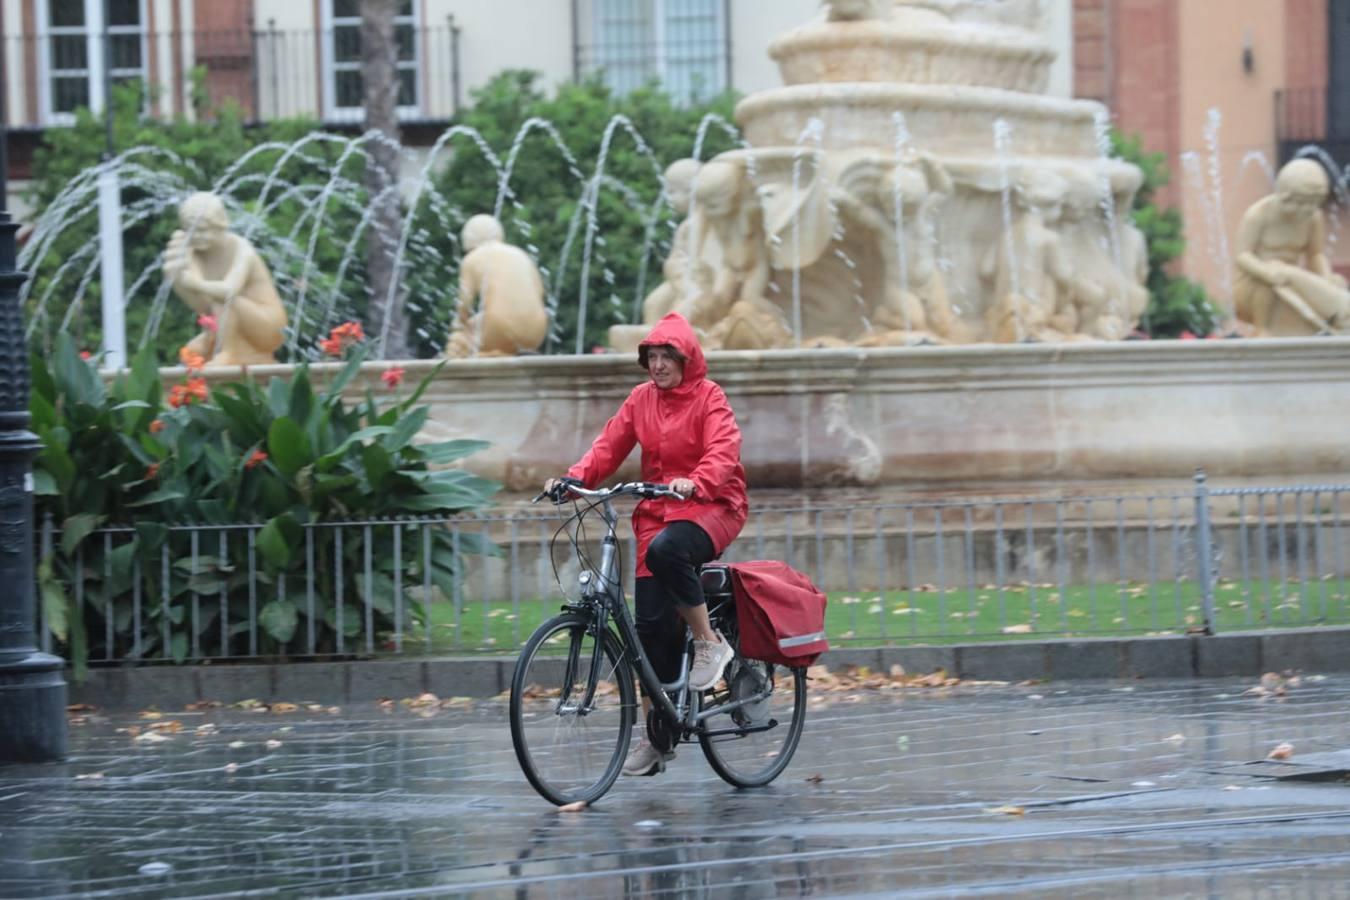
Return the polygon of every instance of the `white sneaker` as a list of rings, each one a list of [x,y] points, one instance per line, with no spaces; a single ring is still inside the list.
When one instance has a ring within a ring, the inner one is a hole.
[[[715,685],[721,677],[726,667],[735,656],[735,652],[720,632],[715,632],[720,641],[716,642],[694,640],[694,661],[689,676],[689,684],[692,689],[701,691],[709,689]]]
[[[674,751],[662,754],[644,737],[627,757],[622,769],[622,774],[629,776],[652,776],[664,771],[666,762],[676,757]]]

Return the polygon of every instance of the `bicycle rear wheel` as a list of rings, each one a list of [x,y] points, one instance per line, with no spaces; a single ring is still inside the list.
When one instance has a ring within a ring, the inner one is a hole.
[[[558,805],[582,801],[592,803],[609,790],[619,775],[632,733],[635,703],[632,673],[614,636],[607,629],[597,638],[591,617],[582,613],[564,613],[543,624],[528,640],[518,659],[510,690],[510,721],[513,745],[522,770],[533,787],[545,798]],[[588,689],[598,640],[601,657],[593,692]]]
[[[711,715],[705,722],[711,734],[699,734],[700,746],[709,764],[722,779],[740,788],[760,787],[771,783],[787,766],[798,745],[804,725],[806,706],[806,678],[804,669],[792,669],[738,656],[729,665],[724,681],[704,704],[705,710],[716,704],[752,701],[723,715]]]

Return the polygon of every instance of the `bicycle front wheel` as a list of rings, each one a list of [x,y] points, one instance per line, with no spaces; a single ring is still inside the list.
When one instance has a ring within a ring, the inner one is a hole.
[[[544,797],[558,806],[580,801],[592,803],[608,791],[619,775],[632,733],[635,706],[633,677],[616,638],[607,630],[597,635],[591,616],[581,613],[564,613],[543,624],[527,642],[517,662],[510,693],[510,721],[513,745],[522,770],[533,787]],[[599,652],[599,666],[592,666]]]
[[[712,715],[705,722],[709,733],[699,735],[700,746],[709,764],[722,779],[735,786],[743,788],[761,787],[773,781],[788,765],[801,737],[806,711],[806,678],[804,668],[792,669],[760,661],[744,659],[738,655],[728,668],[725,680],[705,703],[705,710],[717,704],[734,705],[725,715]]]

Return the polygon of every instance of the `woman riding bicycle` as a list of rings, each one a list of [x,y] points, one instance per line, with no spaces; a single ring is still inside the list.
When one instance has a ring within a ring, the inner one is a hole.
[[[694,636],[695,659],[688,678],[691,688],[702,691],[715,686],[735,652],[710,624],[698,568],[718,557],[737,536],[747,520],[748,508],[744,472],[740,462],[741,434],[728,400],[719,385],[706,378],[706,363],[695,333],[684,316],[673,312],[661,319],[639,346],[638,363],[649,372],[650,381],[635,388],[580,461],[569,470],[566,477],[591,489],[614,473],[638,443],[641,447],[641,480],[665,483],[688,500],[647,499],[635,508],[632,525],[638,541],[635,624],[645,653],[661,682],[670,683],[678,677],[686,623]],[[656,775],[673,754],[662,755],[644,738],[627,758],[622,771],[628,775]],[[544,489],[552,493],[561,481],[550,478]]]

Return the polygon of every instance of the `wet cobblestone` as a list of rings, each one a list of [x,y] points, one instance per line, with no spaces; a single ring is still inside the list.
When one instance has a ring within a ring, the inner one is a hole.
[[[481,702],[423,716],[405,706],[356,705],[334,713],[301,709],[285,714],[219,710],[168,713],[160,720],[92,715],[72,729],[72,757],[64,766],[0,769],[0,897],[424,896],[579,897],[966,896],[1109,897],[1342,897],[1350,894],[1350,789],[1343,780],[1296,784],[1234,772],[1286,741],[1299,756],[1350,749],[1350,676],[1302,681],[1282,697],[1245,695],[1253,680],[973,686],[835,695],[812,705],[802,746],[787,773],[768,790],[735,791],[716,778],[695,746],[686,746],[660,779],[623,779],[599,805],[579,813],[559,813],[535,795],[518,772],[501,703]],[[163,727],[162,742],[117,730]]]

